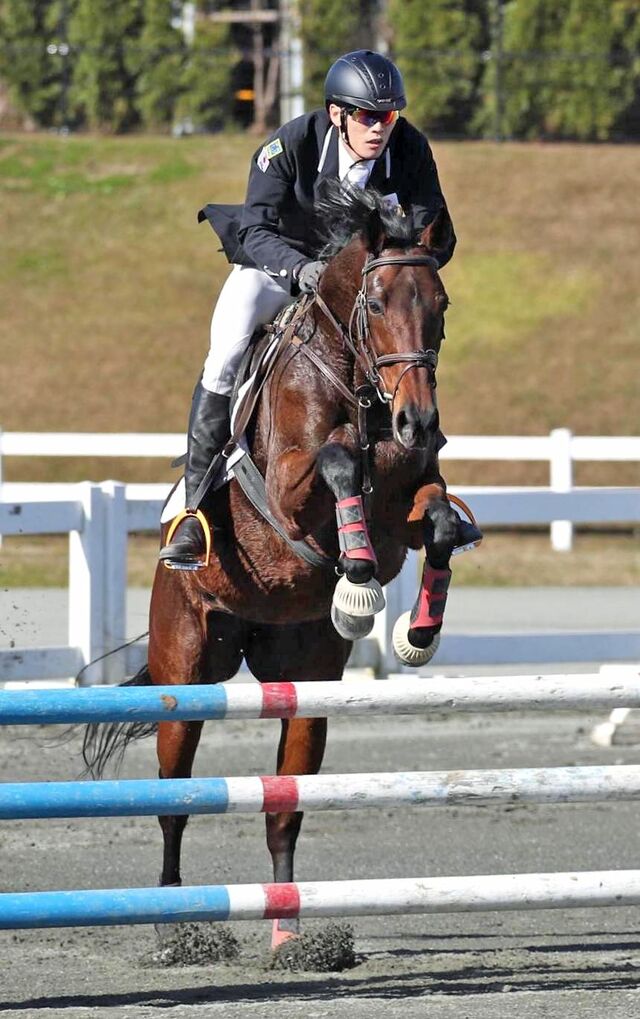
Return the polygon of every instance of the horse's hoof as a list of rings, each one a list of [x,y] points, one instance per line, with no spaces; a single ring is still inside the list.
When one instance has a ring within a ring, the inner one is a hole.
[[[352,641],[361,639],[369,634],[373,628],[374,624],[374,615],[362,616],[353,616],[341,611],[332,604],[331,611],[331,619],[334,627],[340,636],[347,640]]]
[[[299,931],[292,931],[279,929],[279,919],[274,919],[272,928],[271,947],[272,951],[276,951],[284,944],[292,940],[298,939],[300,935]]]
[[[305,933],[283,942],[277,951],[272,952],[269,968],[273,970],[287,970],[293,972],[339,972],[354,967],[358,962],[355,952],[353,929],[349,926],[329,923],[326,927],[313,933]]]
[[[144,967],[177,967],[191,965],[205,965],[236,960],[240,953],[240,945],[232,931],[223,923],[205,922],[188,922],[156,925],[157,947],[141,959],[140,964]]]
[[[396,622],[393,630],[392,639],[394,651],[400,662],[408,666],[417,667],[426,664],[433,658],[440,644],[440,632],[435,634],[430,644],[424,648],[414,646],[410,641],[409,636],[410,620],[411,612],[405,612]]]
[[[338,582],[334,591],[332,604],[335,609],[349,616],[358,617],[365,617],[372,616],[381,611],[385,606],[385,598],[379,582],[373,578],[364,584],[353,584],[344,574]]]

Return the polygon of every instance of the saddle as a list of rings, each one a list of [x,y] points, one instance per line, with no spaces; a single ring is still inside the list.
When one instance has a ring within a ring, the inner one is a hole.
[[[302,321],[310,303],[309,295],[303,295],[295,302],[286,306],[276,317],[273,322],[257,331],[242,360],[231,398],[231,436],[225,448],[226,456],[243,440],[255,412],[260,395],[264,386],[283,353],[289,348],[300,329]]]
[[[303,342],[301,335],[307,332],[303,326],[303,320],[312,298],[305,294],[294,303],[286,306],[271,323],[257,331],[241,362],[231,399],[231,435],[222,452],[210,466],[201,487],[203,493],[221,488],[233,478],[237,480],[246,497],[296,554],[315,567],[333,568],[335,563],[333,559],[319,552],[306,542],[291,539],[269,508],[264,479],[251,457],[247,434],[258,405],[259,398],[266,383],[282,356],[289,350]],[[161,520],[165,522],[173,518],[184,506],[183,486],[180,480],[171,491],[163,509]],[[180,466],[185,462],[186,456],[173,460],[173,466]]]
[[[293,346],[303,342],[300,335],[304,317],[312,299],[305,294],[295,303],[284,308],[276,318],[250,346],[242,362],[232,396],[231,415],[231,436],[222,454],[232,469],[234,477],[251,503],[298,556],[314,567],[335,568],[334,560],[315,549],[305,541],[292,539],[269,508],[264,479],[250,455],[246,434],[255,413],[260,395],[268,379],[281,358]]]

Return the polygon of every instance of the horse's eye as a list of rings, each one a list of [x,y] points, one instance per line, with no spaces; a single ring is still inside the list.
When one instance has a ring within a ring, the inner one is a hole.
[[[384,315],[384,306],[382,302],[378,299],[374,298],[367,298],[367,306],[370,312],[375,315]]]

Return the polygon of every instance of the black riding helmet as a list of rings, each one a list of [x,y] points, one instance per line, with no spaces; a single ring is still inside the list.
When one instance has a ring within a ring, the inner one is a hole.
[[[397,67],[382,54],[368,50],[358,50],[346,54],[337,59],[329,70],[325,82],[325,102],[345,107],[354,107],[379,112],[390,110],[401,110],[407,106],[402,77]]]

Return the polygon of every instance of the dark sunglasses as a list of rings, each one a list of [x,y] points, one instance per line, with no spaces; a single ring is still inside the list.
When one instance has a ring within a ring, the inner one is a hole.
[[[352,119],[363,126],[370,127],[376,124],[387,126],[395,123],[398,118],[399,114],[397,110],[392,110],[376,112],[357,108],[348,108],[348,112]]]

